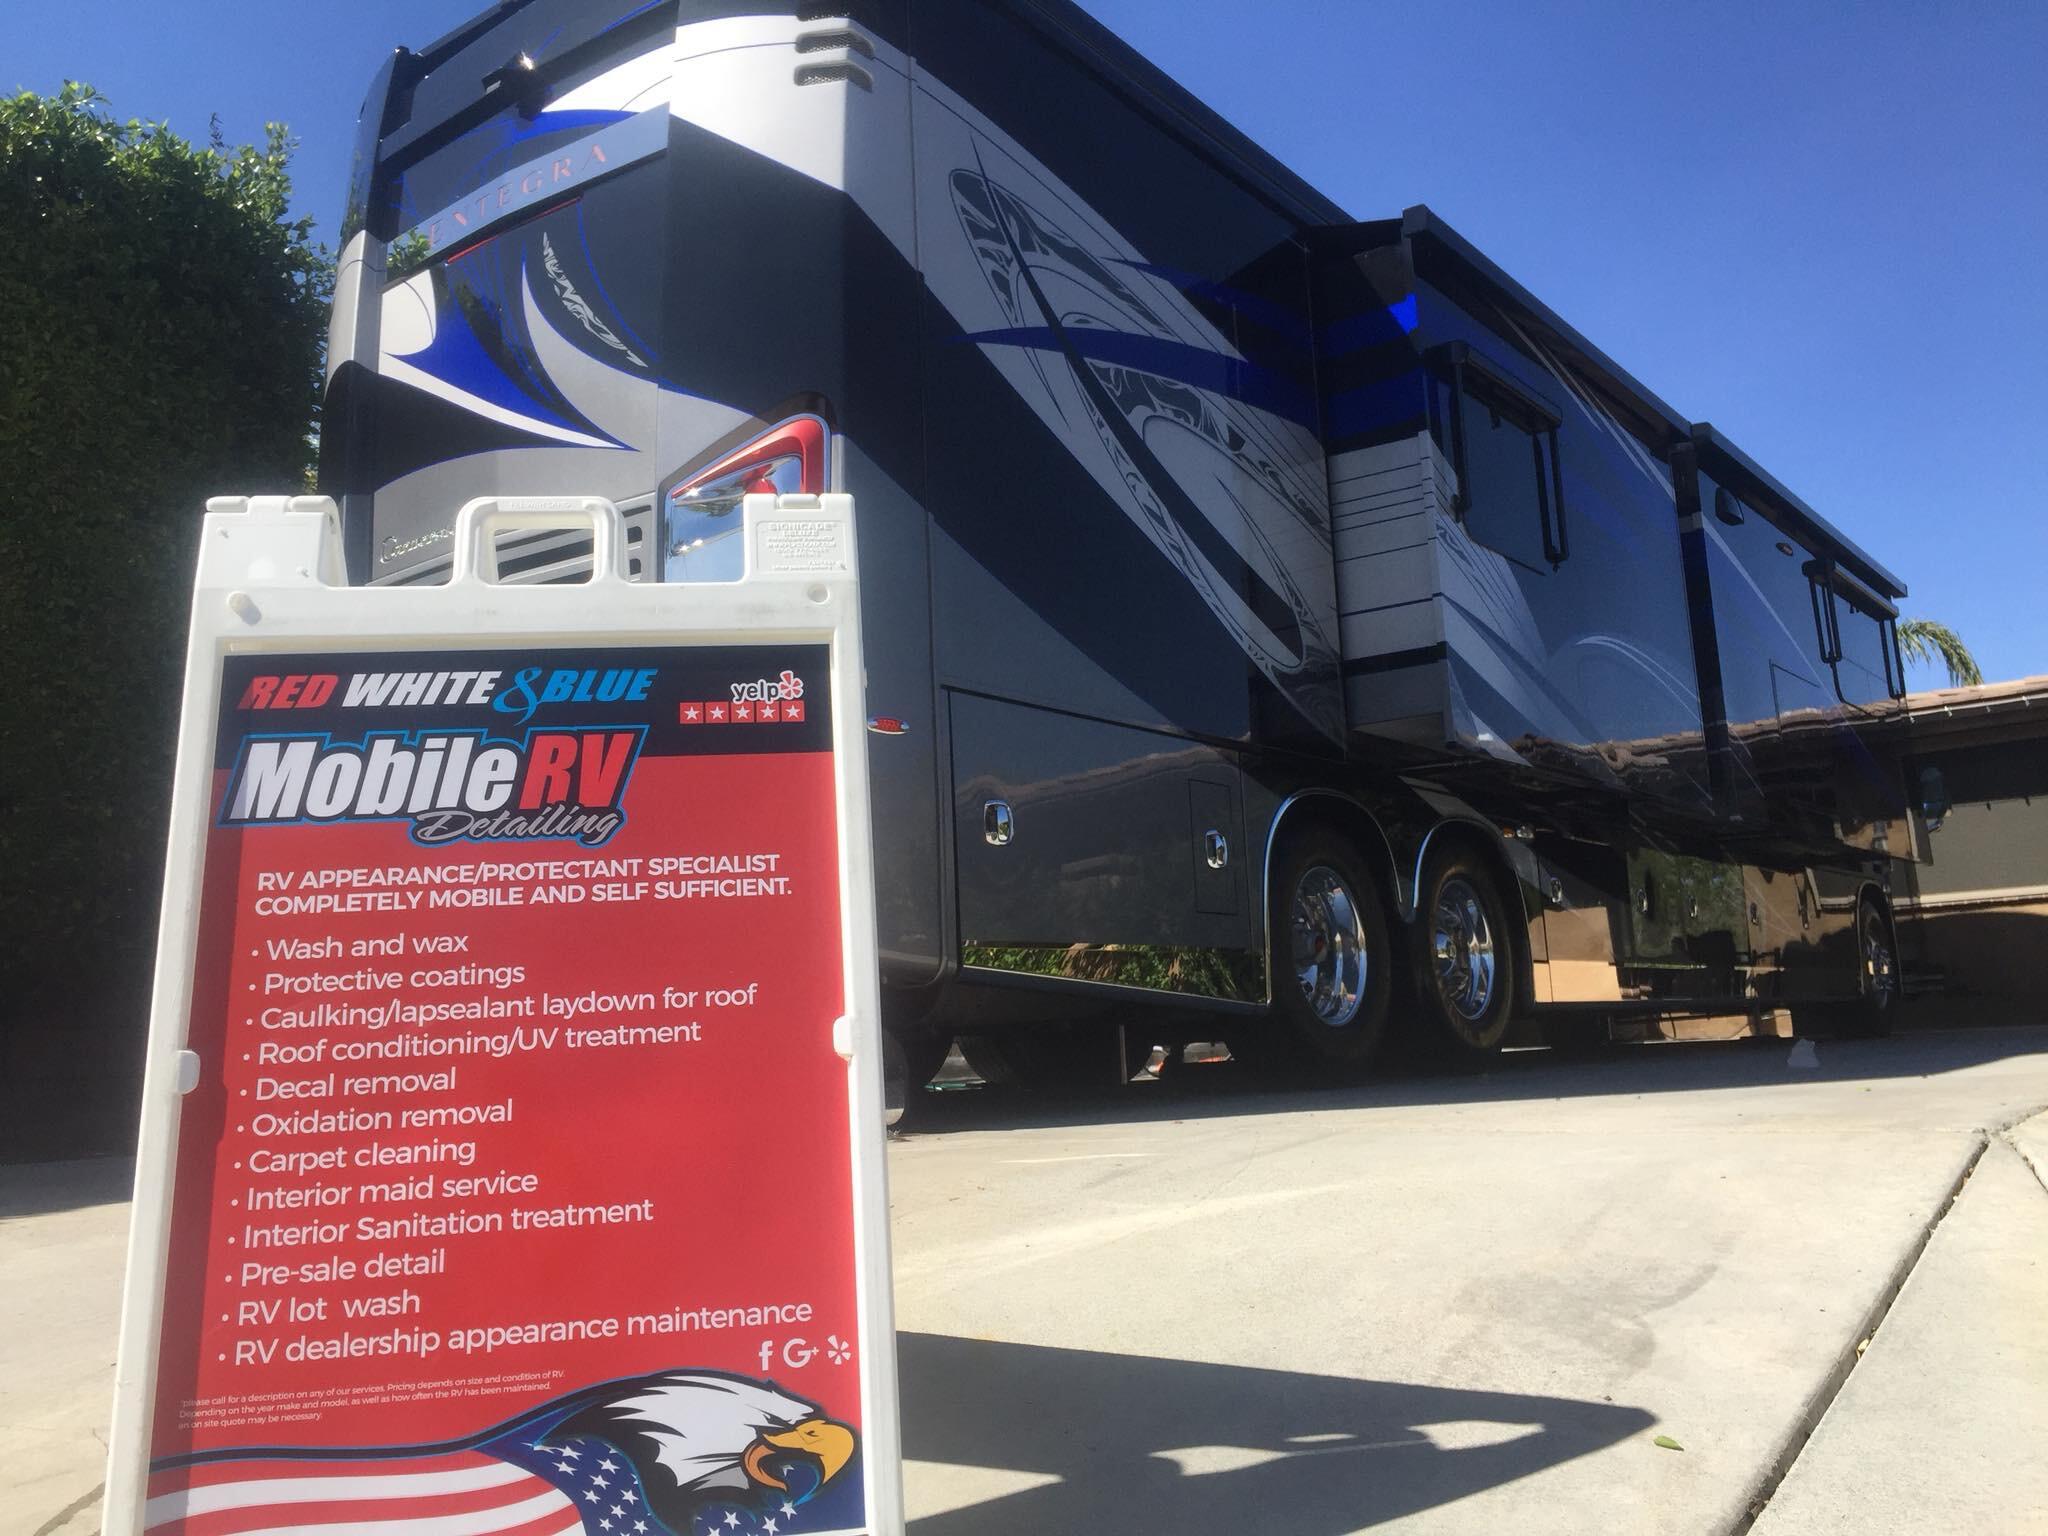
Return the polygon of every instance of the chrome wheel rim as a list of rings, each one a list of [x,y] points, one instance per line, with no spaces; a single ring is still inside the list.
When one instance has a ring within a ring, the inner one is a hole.
[[[1432,952],[1440,995],[1454,1020],[1475,1024],[1484,1018],[1496,992],[1496,946],[1479,892],[1470,882],[1455,876],[1445,881],[1439,891],[1432,920]]]
[[[1865,992],[1880,1008],[1887,1007],[1896,995],[1897,985],[1896,968],[1884,922],[1875,911],[1866,906],[1862,940]]]
[[[1296,883],[1291,916],[1293,962],[1304,1000],[1316,1018],[1329,1027],[1340,1028],[1354,1020],[1363,1002],[1368,962],[1365,924],[1342,876],[1324,865],[1307,869]]]

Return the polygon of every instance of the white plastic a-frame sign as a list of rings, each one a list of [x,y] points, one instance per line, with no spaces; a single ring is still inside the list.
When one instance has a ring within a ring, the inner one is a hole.
[[[883,1162],[881,1060],[851,499],[755,496],[745,504],[746,578],[723,585],[629,583],[617,510],[602,500],[484,501],[462,510],[447,586],[367,589],[342,585],[335,506],[318,497],[211,503],[195,598],[149,1053],[106,1510],[109,1535],[202,1536],[304,1528],[363,1536],[681,1536],[900,1531],[902,1518]],[[586,585],[517,586],[495,580],[494,534],[534,526],[590,529],[594,575]]]

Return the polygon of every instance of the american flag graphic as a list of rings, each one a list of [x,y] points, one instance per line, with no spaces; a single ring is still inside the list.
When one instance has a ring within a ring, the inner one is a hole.
[[[673,1375],[647,1379],[595,1401],[588,1392],[479,1435],[470,1443],[409,1454],[388,1447],[362,1453],[252,1450],[159,1466],[151,1472],[143,1529],[151,1536],[861,1536],[859,1467],[842,1479],[807,1453],[778,1450],[781,1441],[825,1419],[793,1416],[811,1404],[722,1375]],[[722,1435],[704,1433],[712,1413],[700,1412],[696,1424],[649,1417],[645,1404],[664,1405],[679,1394],[689,1406],[700,1396],[730,1424],[756,1420]],[[664,1396],[648,1397],[650,1381]]]
[[[144,1528],[170,1536],[253,1536],[260,1532],[291,1532],[303,1536],[340,1529],[375,1536],[433,1532],[435,1536],[584,1536],[590,1530],[570,1488],[510,1460],[474,1451],[432,1457],[371,1460],[231,1460],[152,1474]],[[648,1520],[637,1532],[628,1523],[621,1536],[675,1536]]]

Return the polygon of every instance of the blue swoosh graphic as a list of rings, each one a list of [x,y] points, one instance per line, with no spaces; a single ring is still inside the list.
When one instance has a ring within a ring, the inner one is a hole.
[[[1046,326],[991,330],[963,335],[960,342],[1008,346],[1055,353],[1074,352],[1090,360],[1129,368],[1216,393],[1289,420],[1313,432],[1318,427],[1314,395],[1280,375],[1239,359],[1193,345],[1137,334],[1080,327],[1057,331]]]

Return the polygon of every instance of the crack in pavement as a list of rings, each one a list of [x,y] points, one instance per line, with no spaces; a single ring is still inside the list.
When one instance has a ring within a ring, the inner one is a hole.
[[[29,1536],[49,1536],[63,1527],[68,1521],[100,1500],[104,1493],[106,1484],[102,1481],[35,1529]],[[96,1530],[90,1536],[100,1536]]]

